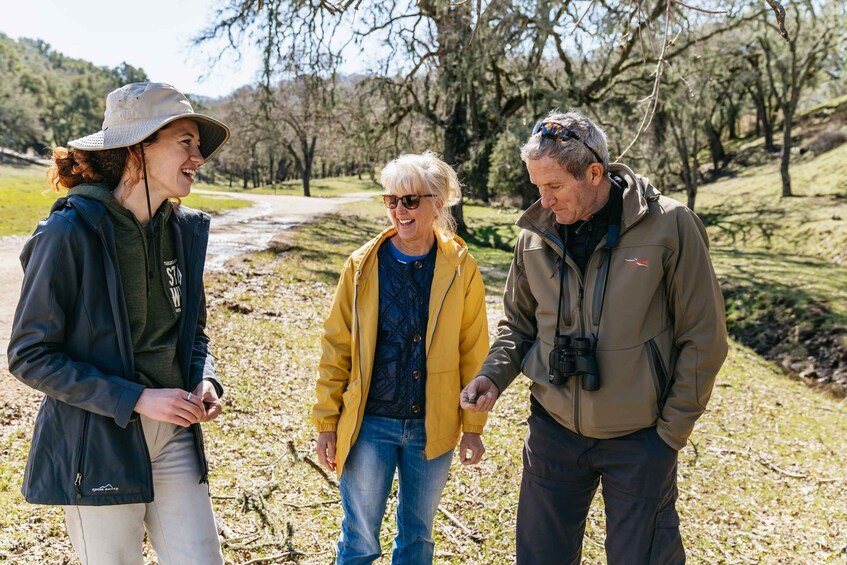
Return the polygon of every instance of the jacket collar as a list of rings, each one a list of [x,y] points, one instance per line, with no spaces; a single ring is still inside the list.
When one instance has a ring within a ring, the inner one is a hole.
[[[435,239],[439,254],[443,257],[451,267],[456,268],[460,266],[468,252],[467,243],[457,235],[445,233],[434,226]],[[354,267],[363,274],[369,273],[376,264],[376,252],[385,240],[390,238],[397,233],[393,226],[386,229],[354,253],[352,259]]]
[[[640,221],[648,212],[648,203],[655,200],[660,196],[660,192],[652,185],[646,177],[639,176],[627,166],[619,163],[613,163],[608,170],[624,178],[627,184],[623,197],[623,207],[621,225],[621,235]],[[516,225],[557,242],[561,249],[561,244],[554,214],[549,210],[542,207],[540,199],[534,203],[518,218]]]

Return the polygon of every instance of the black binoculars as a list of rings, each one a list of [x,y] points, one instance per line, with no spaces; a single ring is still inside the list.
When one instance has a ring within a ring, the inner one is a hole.
[[[553,349],[549,356],[549,382],[554,385],[562,385],[569,377],[581,375],[582,389],[586,391],[595,391],[600,389],[600,380],[598,367],[594,353],[594,346],[591,339],[582,337],[572,339],[566,335],[556,335]]]

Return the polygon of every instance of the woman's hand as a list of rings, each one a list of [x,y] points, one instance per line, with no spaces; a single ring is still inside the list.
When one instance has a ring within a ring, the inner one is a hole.
[[[192,400],[198,397],[204,410],[204,414],[197,422],[207,422],[215,419],[222,413],[222,406],[213,383],[207,380],[202,380],[195,388],[192,392]]]
[[[460,460],[463,465],[473,465],[478,463],[481,459],[485,451],[484,445],[480,434],[464,432],[459,445],[459,456]]]
[[[334,472],[336,469],[336,453],[337,433],[334,431],[319,432],[316,444],[316,450],[320,463],[328,470]]]
[[[170,423],[185,427],[203,421],[206,416],[206,410],[200,397],[194,393],[189,393],[182,389],[170,388],[163,389],[145,388],[142,392],[135,406],[134,411],[141,415],[151,419]],[[195,391],[201,389],[200,384]]]

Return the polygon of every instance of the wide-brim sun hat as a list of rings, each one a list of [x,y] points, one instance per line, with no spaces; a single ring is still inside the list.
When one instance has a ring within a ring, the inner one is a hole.
[[[197,114],[186,97],[171,85],[162,83],[142,82],[125,85],[111,92],[107,98],[102,130],[92,134],[68,142],[69,147],[87,151],[97,151],[132,146],[142,141],[171,122],[185,118],[191,119],[197,123],[200,137],[200,152],[206,162],[218,152],[230,137],[230,129],[218,120],[202,114]]]

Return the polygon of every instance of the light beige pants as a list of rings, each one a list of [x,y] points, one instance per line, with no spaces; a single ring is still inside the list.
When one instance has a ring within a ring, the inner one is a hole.
[[[64,506],[67,529],[76,553],[84,565],[143,565],[142,545],[145,528],[158,558],[159,565],[209,565],[222,564],[223,560],[207,484],[197,484],[200,473],[192,434],[189,429],[142,417],[142,424],[152,463],[155,501],[146,503],[103,506]]]

